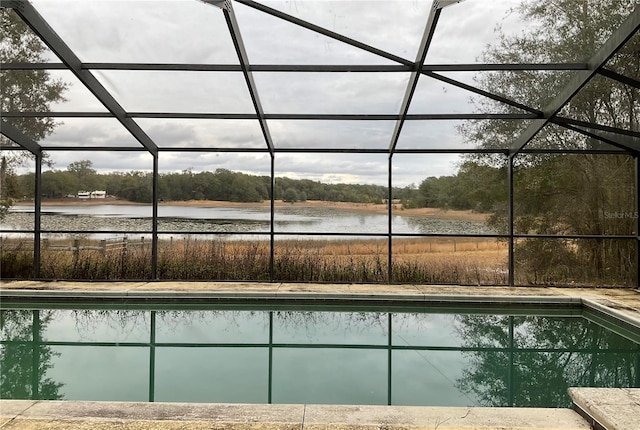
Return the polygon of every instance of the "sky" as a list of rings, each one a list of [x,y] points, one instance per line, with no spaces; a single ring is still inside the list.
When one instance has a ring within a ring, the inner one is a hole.
[[[239,64],[221,9],[195,0],[108,0],[104,1],[70,0],[31,0],[35,7],[83,62]],[[318,73],[254,72],[254,78],[265,113],[398,114],[409,77],[409,73]],[[238,72],[176,72],[103,70],[91,72],[128,112],[255,113],[243,76]],[[432,1],[420,0],[328,1],[261,1],[268,6],[404,58],[414,61]],[[233,6],[251,64],[395,64],[389,60],[313,32],[235,2]],[[517,0],[467,0],[443,9],[426,64],[474,63],[487,45],[496,42],[496,27],[508,34],[518,34],[526,27],[510,9],[518,4]],[[395,121],[316,121],[268,120],[268,126],[277,148],[388,148]],[[257,120],[136,119],[137,124],[161,147],[191,147],[266,148]],[[276,175],[332,182],[387,184],[387,155],[303,154],[281,153],[275,157]],[[67,118],[59,120],[57,129],[40,144],[46,146],[140,146],[114,118]],[[256,174],[269,174],[269,154],[162,153],[159,162],[161,172],[214,170],[220,168]],[[471,99],[473,94],[421,76],[409,113],[476,113]],[[397,148],[473,148],[458,132],[461,121],[406,121]],[[393,160],[394,186],[418,184],[428,176],[453,175],[460,161],[459,155],[395,155]],[[146,153],[128,152],[50,152],[56,169],[62,169],[75,160],[90,159],[98,172],[151,170],[151,157]],[[68,71],[53,70],[51,76],[69,83],[65,101],[51,106],[52,111],[106,112],[105,107]],[[469,75],[450,73],[449,77],[469,81]],[[49,61],[59,61],[50,53]]]

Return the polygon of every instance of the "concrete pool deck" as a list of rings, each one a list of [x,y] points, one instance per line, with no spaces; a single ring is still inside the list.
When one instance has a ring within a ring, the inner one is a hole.
[[[43,401],[1,401],[0,428],[4,430],[28,430],[62,428],[75,430],[86,429],[106,430],[117,429],[158,429],[163,430],[186,429],[263,429],[267,430],[332,429],[356,430],[365,429],[394,429],[483,430],[495,429],[530,430],[588,430],[592,427],[575,412],[569,409],[426,407],[370,406],[306,405],[267,405],[155,403],[79,402]]]
[[[407,429],[470,430],[511,429],[564,430],[575,429],[640,430],[640,389],[610,389],[574,388],[569,392],[577,408],[586,418],[571,409],[414,407],[386,406],[173,404],[157,403],[22,401],[0,400],[0,429],[45,429],[54,428],[77,429],[257,429]],[[157,300],[202,302],[301,303],[310,304],[355,303],[448,305],[471,304],[493,306],[570,304],[585,307],[614,317],[640,330],[640,291],[631,289],[534,287],[492,287],[458,286],[273,283],[225,282],[73,282],[3,281],[0,287],[0,300],[34,301],[40,303],[68,301],[119,300]]]

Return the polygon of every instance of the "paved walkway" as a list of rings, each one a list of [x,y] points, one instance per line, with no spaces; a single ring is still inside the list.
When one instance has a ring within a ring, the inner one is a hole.
[[[33,401],[0,401],[2,430],[42,430],[60,428],[72,430],[153,429],[163,430],[186,429],[259,429],[263,430],[340,429],[349,430],[372,429],[488,430],[492,429],[509,430],[587,430],[592,427],[575,412],[567,409],[503,408],[459,408],[376,406],[292,405],[262,405],[141,403]]]

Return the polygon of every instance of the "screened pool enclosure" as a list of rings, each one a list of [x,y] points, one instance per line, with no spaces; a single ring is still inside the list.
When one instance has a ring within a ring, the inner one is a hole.
[[[636,287],[640,279],[640,165],[640,4],[633,0],[566,1],[404,0],[389,1],[115,0],[2,0],[1,68],[2,200],[6,210],[0,222],[3,279],[166,279],[522,285],[598,285]],[[71,185],[56,182],[64,177],[76,179]]]

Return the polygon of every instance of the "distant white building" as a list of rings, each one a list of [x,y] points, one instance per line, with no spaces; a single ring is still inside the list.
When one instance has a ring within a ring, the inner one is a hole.
[[[80,199],[105,199],[106,197],[106,191],[102,190],[96,190],[91,192],[85,191],[81,191],[77,193],[77,198]]]

